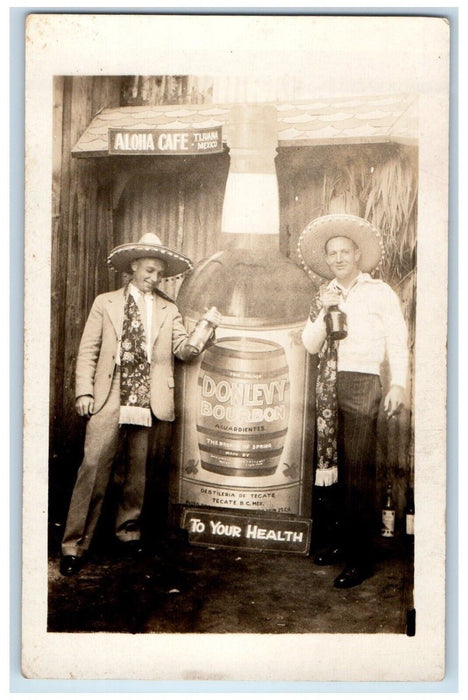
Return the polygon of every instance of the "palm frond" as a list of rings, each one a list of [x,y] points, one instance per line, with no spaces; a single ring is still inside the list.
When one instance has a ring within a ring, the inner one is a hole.
[[[360,215],[369,220],[381,233],[385,251],[385,257],[382,264],[380,274],[391,283],[396,284],[414,268],[416,260],[416,231],[417,177],[414,159],[402,146],[391,149],[389,157],[378,159],[375,166],[370,167],[366,160],[357,158],[340,165],[336,163],[324,175],[322,193],[322,213],[350,213]]]

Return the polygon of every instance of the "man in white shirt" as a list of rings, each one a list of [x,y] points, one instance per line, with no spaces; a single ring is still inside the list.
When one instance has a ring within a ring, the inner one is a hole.
[[[317,466],[315,480],[316,487],[333,487],[337,483],[342,500],[337,500],[342,513],[332,513],[335,522],[341,521],[341,542],[336,542],[314,558],[317,564],[332,564],[344,558],[347,565],[333,583],[339,589],[358,585],[373,573],[372,543],[375,526],[375,458],[377,418],[382,396],[380,373],[382,362],[387,358],[391,376],[390,388],[384,399],[384,409],[388,418],[396,416],[404,404],[408,365],[407,332],[398,297],[385,282],[371,277],[369,273],[377,267],[381,256],[380,236],[367,221],[351,215],[332,215],[316,219],[304,230],[300,242],[300,251],[304,261],[313,271],[332,280],[320,290],[320,311],[308,320],[303,332],[303,342],[309,353],[321,356],[317,386]],[[326,314],[334,305],[347,315],[347,336],[337,341],[327,338]]]
[[[145,490],[149,430],[155,420],[174,421],[174,356],[187,361],[199,352],[190,345],[190,339],[176,305],[156,287],[162,278],[178,275],[192,268],[188,258],[163,246],[155,234],[147,233],[136,243],[122,244],[109,253],[108,262],[115,270],[133,275],[130,282],[119,290],[99,295],[94,301],[81,339],[76,366],[76,409],[79,415],[88,419],[82,464],[79,469],[70,504],[62,544],[61,574],[70,576],[78,573],[82,567],[98,521],[122,430],[125,434],[127,448],[127,469],[118,504],[114,534],[126,554],[138,555],[141,551],[140,519]],[[203,316],[214,328],[220,321],[220,314],[214,308]]]

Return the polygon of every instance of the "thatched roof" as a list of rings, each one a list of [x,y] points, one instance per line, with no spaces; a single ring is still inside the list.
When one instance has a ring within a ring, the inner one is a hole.
[[[389,142],[416,143],[418,134],[417,101],[416,95],[395,95],[321,98],[298,103],[278,103],[274,105],[277,110],[278,146],[311,146],[315,145]],[[231,105],[188,105],[129,106],[102,110],[93,119],[72,150],[74,157],[88,157],[108,154],[108,128],[129,129],[198,129],[229,125]]]

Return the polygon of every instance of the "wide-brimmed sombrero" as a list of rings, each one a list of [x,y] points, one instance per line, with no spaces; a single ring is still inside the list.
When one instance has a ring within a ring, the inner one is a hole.
[[[334,276],[325,260],[325,246],[328,240],[335,237],[346,237],[354,241],[359,248],[361,253],[358,267],[364,272],[370,272],[376,269],[384,254],[383,246],[380,234],[376,228],[368,221],[360,217],[346,214],[334,214],[320,217],[313,220],[305,227],[299,239],[298,246],[299,255],[303,264],[315,273],[326,279],[330,279]]]
[[[157,235],[153,233],[145,233],[138,242],[129,243],[120,245],[112,250],[107,259],[107,263],[118,272],[123,272],[132,273],[131,267],[131,263],[139,258],[157,258],[163,260],[165,264],[164,278],[167,278],[179,275],[193,268],[192,262],[185,256],[162,245],[161,241]]]

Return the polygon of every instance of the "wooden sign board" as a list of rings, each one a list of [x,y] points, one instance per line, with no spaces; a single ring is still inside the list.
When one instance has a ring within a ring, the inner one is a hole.
[[[199,128],[197,129],[172,129],[168,130],[160,129],[122,129],[112,128],[108,130],[108,150],[110,155],[193,155],[218,153],[223,151],[222,134],[222,127]]]
[[[222,547],[273,552],[285,552],[307,556],[309,552],[311,531],[311,520],[305,518],[276,516],[272,513],[240,513],[222,509],[185,508],[182,515],[182,527],[187,530],[190,544],[211,547]]]

